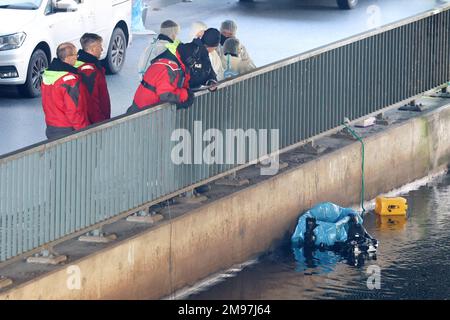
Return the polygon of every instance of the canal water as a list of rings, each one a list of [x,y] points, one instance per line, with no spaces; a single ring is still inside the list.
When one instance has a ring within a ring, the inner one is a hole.
[[[252,264],[233,274],[221,275],[225,280],[206,288],[198,288],[186,298],[191,300],[203,299],[212,300],[229,299],[233,300],[256,299],[390,299],[450,299],[450,175],[441,175],[424,185],[400,196],[407,198],[409,207],[407,220],[379,221],[372,212],[366,215],[364,225],[370,234],[380,241],[376,259],[362,261],[356,266],[350,261],[331,252],[316,252],[313,259],[305,259],[300,249],[294,249],[287,245],[265,255]]]

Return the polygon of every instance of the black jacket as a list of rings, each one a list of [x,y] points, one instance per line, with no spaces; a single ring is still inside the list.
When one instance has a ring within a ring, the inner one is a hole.
[[[217,76],[214,71],[212,67],[208,52],[206,47],[200,39],[194,39],[192,42],[200,47],[200,53],[198,61],[190,71],[191,78],[189,83],[191,88],[197,88],[203,85],[206,85],[209,80],[213,80],[217,81]]]
[[[73,66],[68,64],[57,58],[54,58],[47,69],[49,71],[55,71],[60,72],[64,71],[69,72],[75,74],[79,74],[78,71],[78,69]]]

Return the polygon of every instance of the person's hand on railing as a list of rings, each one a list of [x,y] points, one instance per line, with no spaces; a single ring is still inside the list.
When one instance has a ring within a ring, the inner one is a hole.
[[[177,104],[177,109],[187,109],[192,106],[193,102],[194,104],[195,97],[194,92],[189,89],[187,89],[188,93],[188,97],[186,101],[182,102]]]
[[[208,80],[208,82],[206,84],[208,88],[209,92],[213,92],[217,91],[218,87],[218,82],[216,80],[210,79],[212,80]]]

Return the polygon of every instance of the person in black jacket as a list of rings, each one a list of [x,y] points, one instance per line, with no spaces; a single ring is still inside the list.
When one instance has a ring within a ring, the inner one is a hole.
[[[209,52],[215,51],[220,43],[220,34],[219,30],[212,28],[208,28],[204,33],[201,39],[199,38],[193,40],[192,43],[193,43],[200,47],[199,58],[196,62],[191,70],[190,88],[198,88],[204,85],[209,85],[213,84],[217,82],[217,76],[214,71],[209,57]]]

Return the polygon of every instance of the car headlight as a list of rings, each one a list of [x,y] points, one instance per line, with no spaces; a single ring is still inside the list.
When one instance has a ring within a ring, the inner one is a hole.
[[[4,51],[9,50],[16,49],[22,46],[23,42],[25,41],[26,35],[25,33],[21,32],[20,33],[12,34],[13,35],[0,36],[0,51]]]

